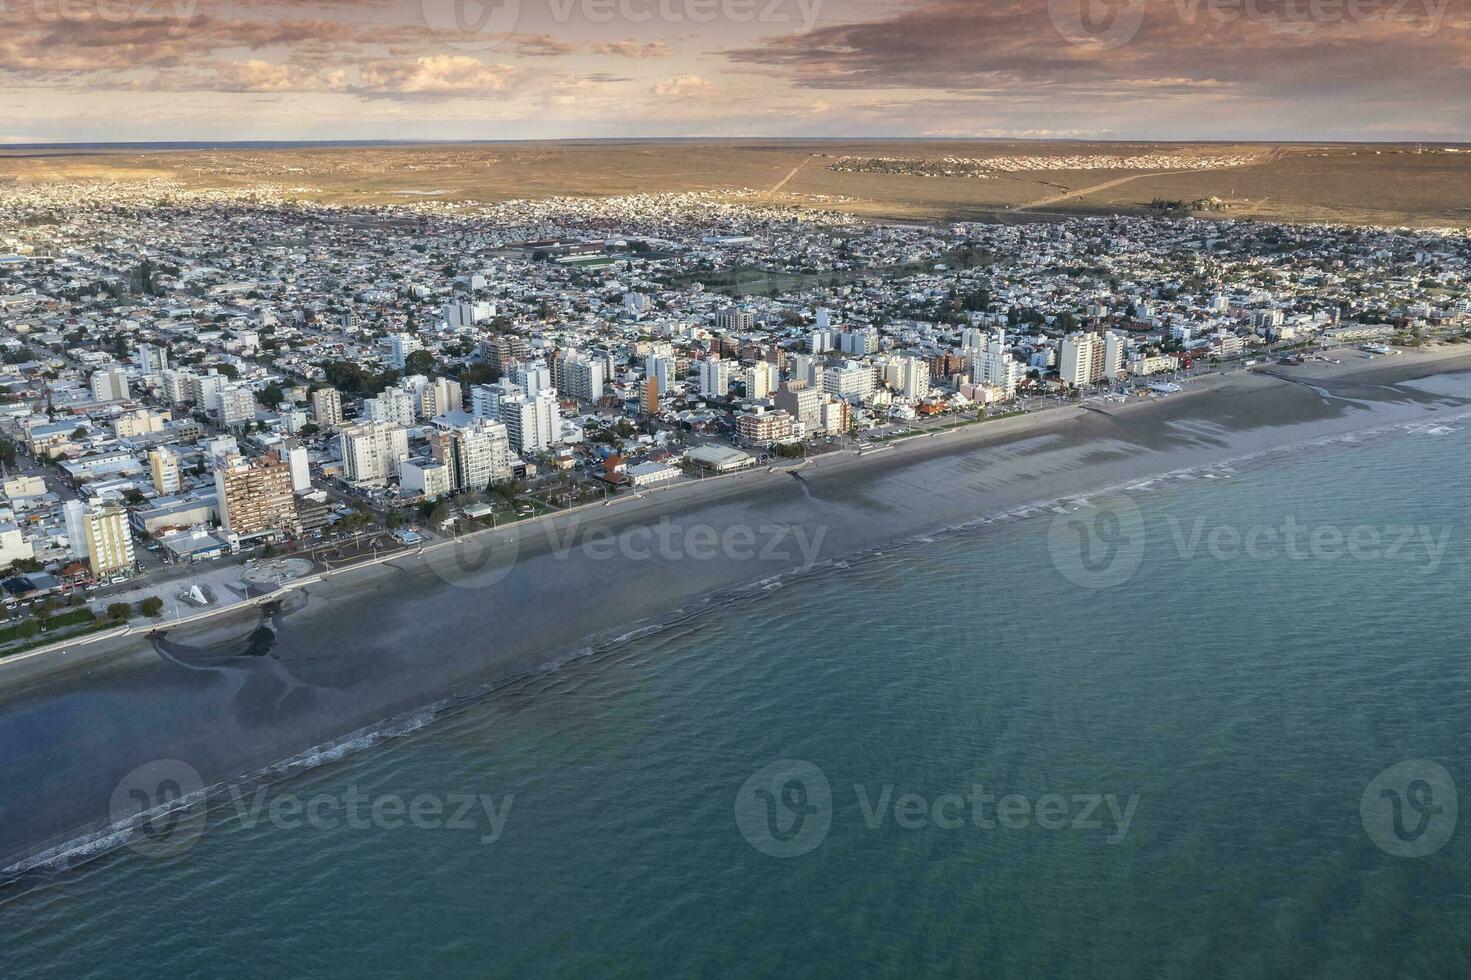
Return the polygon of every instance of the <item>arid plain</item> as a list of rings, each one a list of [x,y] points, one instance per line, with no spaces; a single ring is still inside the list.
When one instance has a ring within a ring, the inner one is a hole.
[[[634,140],[413,145],[244,147],[190,149],[125,146],[96,148],[0,148],[0,180],[170,179],[198,189],[266,187],[303,200],[349,205],[377,205],[429,200],[494,202],[507,199],[695,191],[755,194],[773,204],[836,208],[864,216],[921,220],[966,219],[1019,220],[1052,214],[1152,213],[1163,202],[1179,202],[1175,213],[1260,220],[1438,227],[1471,227],[1471,148],[1426,144],[1179,144],[962,141]]]

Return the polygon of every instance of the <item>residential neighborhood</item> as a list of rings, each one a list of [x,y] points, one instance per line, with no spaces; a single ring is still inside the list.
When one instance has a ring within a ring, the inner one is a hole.
[[[76,625],[184,610],[228,599],[198,585],[205,565],[296,560],[309,569],[605,499],[828,452],[857,450],[932,427],[974,423],[1082,400],[1166,398],[1198,374],[1312,357],[1372,357],[1433,340],[1462,342],[1471,328],[1471,249],[1463,236],[1417,231],[1126,216],[926,227],[691,194],[346,209],[302,204],[264,188],[237,193],[189,191],[165,181],[122,184],[101,181],[0,188],[0,428],[4,469],[0,559],[12,642],[54,630],[62,609]],[[244,576],[231,571],[218,581],[245,594]]]

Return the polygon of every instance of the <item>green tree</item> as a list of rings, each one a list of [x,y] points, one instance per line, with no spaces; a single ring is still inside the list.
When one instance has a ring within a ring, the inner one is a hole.
[[[157,618],[163,610],[163,603],[162,599],[156,596],[150,596],[138,602],[138,608],[141,613],[151,618]]]
[[[434,370],[436,361],[433,354],[426,350],[419,350],[408,355],[405,360],[405,372],[409,374],[419,374],[428,375]]]
[[[133,613],[133,607],[129,603],[123,602],[116,602],[108,605],[106,609],[106,618],[111,621],[118,622],[125,622],[130,619]]]

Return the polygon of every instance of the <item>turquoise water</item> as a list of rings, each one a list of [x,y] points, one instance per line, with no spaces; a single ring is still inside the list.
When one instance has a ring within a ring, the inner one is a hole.
[[[0,895],[0,971],[5,976],[783,976],[1452,977],[1471,973],[1471,820],[1427,857],[1399,857],[1374,843],[1361,815],[1361,797],[1377,773],[1404,760],[1431,759],[1471,789],[1471,682],[1465,489],[1471,482],[1471,431],[1406,433],[1133,491],[1146,534],[1138,572],[1114,588],[1082,589],[1059,573],[1048,547],[1052,513],[907,543],[516,685],[417,730],[273,784],[253,803],[217,802],[188,852],[162,860],[125,848]],[[752,774],[778,760],[803,760],[831,787],[829,827],[805,854],[778,858],[736,799]],[[1211,530],[1281,528],[1289,517],[1306,527],[1387,529],[1420,524],[1448,545],[1437,567],[1419,536],[1389,554],[1228,556],[1228,534]],[[296,826],[289,804],[356,795],[368,801],[424,799],[422,825]],[[1026,802],[1030,816],[979,828],[960,802],[973,785]],[[477,801],[472,830],[430,826],[432,805],[485,795],[503,820],[498,830]],[[1073,824],[1089,798],[1133,806],[1126,826],[1099,802],[1094,826]],[[1199,546],[1187,557],[1176,544],[1202,521]]]

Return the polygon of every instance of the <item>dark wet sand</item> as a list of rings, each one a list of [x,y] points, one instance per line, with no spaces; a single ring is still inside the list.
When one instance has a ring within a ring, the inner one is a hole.
[[[762,581],[866,550],[1031,504],[1378,427],[1471,411],[1471,375],[1435,379],[1437,393],[1400,381],[1471,369],[1470,351],[1465,356],[1423,355],[1281,370],[1296,380],[1238,374],[1171,398],[1100,410],[1070,409],[969,427],[866,454],[816,459],[796,476],[759,471],[499,532],[456,548],[344,574],[285,597],[277,608],[228,614],[152,641],[139,637],[111,640],[0,667],[0,867],[107,827],[110,796],[122,777],[148,760],[181,759],[196,768],[208,784],[231,780],[491,683],[558,663],[645,624],[666,622],[759,589]]]

